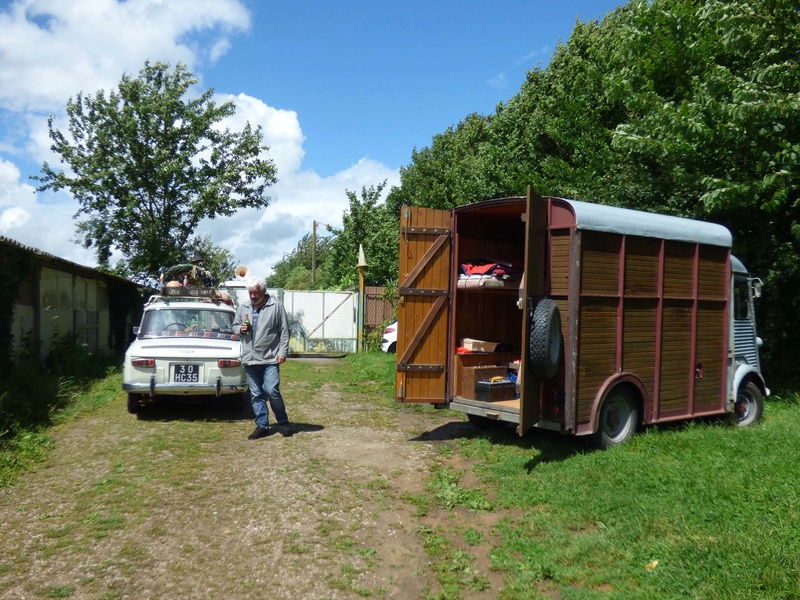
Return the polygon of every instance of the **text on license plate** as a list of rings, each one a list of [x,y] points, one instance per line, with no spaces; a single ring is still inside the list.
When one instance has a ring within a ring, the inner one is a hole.
[[[175,365],[174,372],[174,382],[189,383],[199,382],[199,377],[200,365],[184,364],[179,365]]]

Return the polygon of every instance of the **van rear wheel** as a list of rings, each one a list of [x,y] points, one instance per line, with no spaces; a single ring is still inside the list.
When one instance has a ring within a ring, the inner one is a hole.
[[[625,387],[617,387],[611,391],[604,401],[600,413],[599,426],[597,431],[594,435],[596,444],[600,448],[605,449],[623,444],[629,440],[635,432],[638,424],[638,407],[634,397],[630,390]]]

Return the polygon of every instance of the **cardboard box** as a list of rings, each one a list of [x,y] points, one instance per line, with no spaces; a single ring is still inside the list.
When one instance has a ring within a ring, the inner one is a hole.
[[[479,380],[489,380],[495,377],[505,377],[508,370],[506,366],[500,365],[483,365],[475,366],[463,367],[461,381],[457,393],[461,397],[473,399],[476,398],[476,385]]]
[[[478,381],[476,385],[476,400],[490,402],[515,399],[515,383],[507,379],[502,379],[498,381],[486,380]]]
[[[468,350],[475,352],[494,352],[499,343],[467,338],[463,338],[462,342],[462,346]]]

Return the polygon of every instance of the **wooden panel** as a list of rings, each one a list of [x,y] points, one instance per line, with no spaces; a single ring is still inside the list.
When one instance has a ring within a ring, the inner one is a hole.
[[[576,414],[578,423],[585,423],[590,420],[593,403],[600,388],[615,371],[617,342],[617,300],[608,298],[582,298],[580,310],[580,333],[578,347],[577,400]]]
[[[698,308],[696,368],[698,364],[702,372],[695,375],[695,413],[702,412],[707,412],[716,407],[720,410],[724,408],[725,370],[727,352],[725,346],[725,302],[701,302]]]
[[[632,296],[645,296],[654,297],[658,294],[659,257],[661,242],[654,239],[630,236],[626,240],[625,273],[625,295]]]
[[[701,246],[699,250],[699,262],[698,266],[699,272],[698,292],[700,297],[706,299],[714,299],[725,300],[726,296],[725,292],[726,288],[726,267],[728,259],[729,250],[725,248],[710,246]]]
[[[694,255],[696,246],[691,244],[667,241],[665,245],[664,280],[664,296],[669,297],[691,298],[693,294],[694,266]]]
[[[414,293],[402,295],[398,307],[398,323],[396,391],[398,400],[424,402],[444,402],[446,394],[449,316],[447,297],[421,294],[416,291],[438,291],[447,294],[450,282],[450,212],[414,207],[403,207],[401,211],[401,229],[398,289],[411,289]],[[420,367],[429,367],[435,370],[413,370]],[[435,230],[446,233],[431,233]]]
[[[658,301],[654,299],[644,300],[636,300],[626,299],[623,314],[623,338],[622,367],[623,371],[634,373],[644,384],[651,398],[654,398],[656,352],[656,341],[658,309]]]
[[[569,289],[570,240],[570,233],[567,229],[566,231],[552,231],[551,244],[550,261],[551,295],[556,296],[567,296]]]
[[[516,352],[519,359],[522,330],[524,326],[524,314],[516,305],[518,294],[517,290],[485,290],[478,293],[470,290],[458,289],[457,306],[455,317],[456,344],[461,344],[461,339],[465,337],[499,343],[503,345],[503,349]]]
[[[485,365],[487,366],[462,367],[462,376],[457,382],[455,393],[456,396],[473,399],[477,398],[476,389],[477,381],[490,380],[494,377],[500,377],[505,378],[509,367],[501,365]]]
[[[592,294],[615,295],[619,293],[618,283],[619,279],[619,260],[622,237],[618,235],[587,231],[582,233],[582,258],[581,295]]]
[[[660,380],[659,401],[659,412],[678,410],[689,412],[689,405],[690,377],[694,375],[691,363],[692,301],[665,301],[663,312]]]

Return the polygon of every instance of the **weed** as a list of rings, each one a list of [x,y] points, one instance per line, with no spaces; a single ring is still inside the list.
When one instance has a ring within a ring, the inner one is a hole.
[[[427,485],[428,489],[433,493],[435,498],[449,511],[457,506],[465,506],[475,510],[492,510],[492,504],[479,492],[463,488],[459,483],[463,473],[444,468],[437,468]]]

